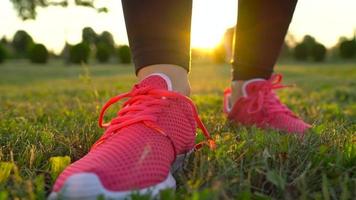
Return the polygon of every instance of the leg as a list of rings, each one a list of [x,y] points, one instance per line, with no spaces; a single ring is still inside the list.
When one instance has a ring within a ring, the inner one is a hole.
[[[235,43],[233,67],[233,79],[230,90],[225,90],[225,111],[229,113],[229,118],[240,123],[247,125],[255,125],[261,128],[272,128],[288,132],[293,132],[303,134],[310,126],[294,115],[285,105],[281,104],[273,90],[284,87],[280,83],[282,76],[278,75],[271,76],[273,72],[273,68],[277,59],[292,17],[297,1],[298,0],[239,0],[238,20],[235,33]]]
[[[187,75],[189,69],[190,23],[192,4],[192,0],[153,0],[149,1],[133,0],[122,0],[129,39],[137,74],[140,80],[129,92],[113,97],[102,108],[99,118],[99,126],[105,128],[104,134],[93,146],[88,154],[65,169],[58,178],[54,186],[50,199],[55,199],[59,196],[65,199],[95,199],[99,196],[105,199],[128,199],[132,192],[144,194],[158,195],[160,190],[169,188],[174,189],[176,184],[172,173],[181,167],[185,156],[195,148],[196,127],[200,128],[208,140],[206,143],[213,149],[214,143],[198,116],[196,108],[190,99],[179,93],[187,95],[189,90]],[[104,115],[109,106],[123,99],[127,100],[114,118],[108,123],[103,123]]]
[[[124,0],[122,1],[129,41],[133,56],[137,77],[141,80],[151,73],[163,73],[167,75],[171,78],[173,84],[173,88],[179,92],[188,95],[190,89],[187,76],[190,64],[190,31],[191,23],[192,1],[188,0],[177,1],[171,0],[139,1],[141,0]]]
[[[294,12],[297,0],[239,0],[238,15],[238,19],[235,37],[234,57],[233,66],[233,80],[247,80],[255,78],[261,78],[268,79],[273,72],[273,68],[277,59]]]
[[[245,80],[260,78],[268,79],[273,72],[273,68],[280,52],[287,31],[293,15],[297,0],[273,0],[269,1],[257,0],[239,0],[238,9],[238,15],[237,24],[235,32],[235,38],[232,77],[233,81],[231,85],[232,89],[232,101],[235,102],[238,98],[242,96],[241,88]]]

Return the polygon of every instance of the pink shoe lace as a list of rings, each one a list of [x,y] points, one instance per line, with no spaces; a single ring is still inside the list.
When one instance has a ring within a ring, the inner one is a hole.
[[[153,88],[149,86],[139,87],[135,86],[130,92],[119,95],[112,98],[105,104],[101,110],[98,122],[101,128],[106,128],[105,134],[92,146],[92,149],[96,148],[106,140],[123,128],[136,123],[142,123],[148,127],[169,138],[174,147],[172,140],[156,123],[157,119],[154,114],[161,112],[163,107],[167,106],[169,102],[163,100],[167,98],[178,98],[188,103],[192,108],[194,117],[198,126],[202,131],[206,139],[206,141],[196,144],[195,149],[200,149],[204,144],[209,146],[211,149],[215,149],[216,145],[214,141],[211,137],[208,131],[197,114],[197,109],[190,99],[176,92]],[[103,123],[104,114],[110,106],[124,98],[131,98],[123,104],[122,109],[118,112],[116,117],[111,121],[107,123]]]
[[[280,89],[288,87],[290,87],[293,85],[283,85],[279,83],[282,81],[282,75],[280,74],[273,74],[270,79],[265,82],[262,86],[258,88],[257,95],[249,95],[249,96],[245,98],[248,99],[249,104],[247,106],[247,111],[249,114],[253,114],[258,112],[265,108],[267,108],[263,110],[268,113],[268,117],[271,117],[273,113],[284,113],[288,115],[293,117],[297,117],[297,116],[293,114],[293,112],[280,102],[279,99],[273,91],[274,90]]]

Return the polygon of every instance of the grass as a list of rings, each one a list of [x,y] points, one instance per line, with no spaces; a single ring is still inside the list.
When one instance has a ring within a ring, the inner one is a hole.
[[[356,194],[356,64],[285,64],[275,70],[285,75],[285,83],[296,83],[297,87],[281,90],[279,94],[282,100],[308,122],[312,123],[314,127],[303,140],[275,131],[266,131],[234,125],[228,122],[222,113],[222,91],[228,85],[230,70],[228,65],[193,63],[191,78],[193,99],[197,105],[202,119],[216,140],[218,147],[217,151],[202,150],[195,153],[190,159],[183,171],[175,175],[178,181],[177,191],[163,191],[161,199],[350,199],[354,199]],[[4,64],[0,66],[0,199],[45,199],[49,192],[55,178],[65,166],[83,156],[103,131],[97,127],[98,112],[105,101],[116,94],[129,90],[135,79],[132,66],[96,65],[87,67],[77,66],[66,66],[62,63],[53,63],[48,66],[36,66],[20,62]],[[134,196],[139,200],[148,198]]]

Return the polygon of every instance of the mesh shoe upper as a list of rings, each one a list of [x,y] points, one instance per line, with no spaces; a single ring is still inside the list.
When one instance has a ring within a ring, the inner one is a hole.
[[[168,90],[171,86],[163,76],[158,75],[154,75],[146,78],[134,87],[131,92],[115,97],[107,103],[102,111],[99,121],[100,125],[107,128],[103,135],[94,145],[88,154],[68,167],[61,173],[56,182],[53,189],[56,192],[60,190],[65,182],[71,175],[84,172],[94,173],[99,177],[101,182],[106,189],[113,191],[125,191],[145,188],[156,184],[166,179],[170,169],[171,165],[175,159],[176,155],[186,153],[194,148],[195,142],[197,116],[196,109],[188,98],[174,92]],[[107,124],[102,123],[103,115],[107,107],[123,98],[128,98],[129,100],[125,102],[117,117]],[[198,118],[198,125],[203,126],[200,121]]]
[[[283,104],[280,101],[273,90],[287,87],[280,84],[282,76],[278,74],[273,76],[268,80],[260,79],[256,79],[248,81],[242,86],[243,97],[239,98],[233,106],[229,106],[229,98],[231,95],[231,89],[225,90],[224,97],[224,109],[230,119],[245,125],[255,125],[261,128],[272,128],[283,131],[303,134],[311,126],[299,118]]]

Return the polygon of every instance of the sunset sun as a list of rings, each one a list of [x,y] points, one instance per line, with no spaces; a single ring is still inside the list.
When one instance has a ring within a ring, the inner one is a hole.
[[[192,47],[197,48],[203,48],[210,49],[215,47],[221,40],[227,28],[234,26],[236,22],[237,6],[237,1],[227,1],[223,4],[218,1],[210,1],[207,3],[204,1],[193,1],[192,31],[191,39]]]

